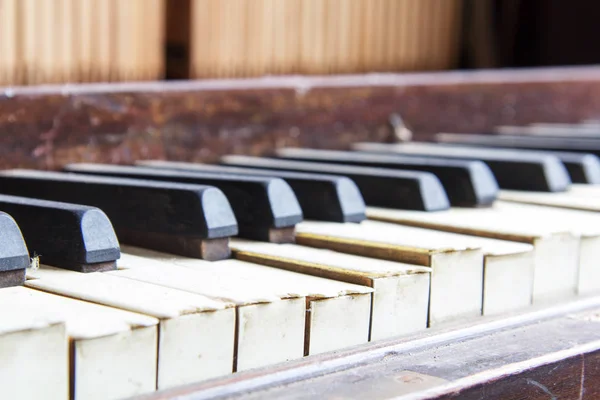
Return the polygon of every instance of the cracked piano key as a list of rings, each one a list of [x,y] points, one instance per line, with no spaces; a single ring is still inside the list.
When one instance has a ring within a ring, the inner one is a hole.
[[[366,204],[394,208],[428,211],[442,210],[449,208],[449,201],[442,185],[436,176],[427,172],[409,171],[397,171],[378,168],[373,168],[291,161],[243,156],[223,156],[220,161],[225,165],[248,168],[315,173],[324,173],[328,175],[345,176],[354,181],[359,188]]]
[[[0,288],[0,313],[2,317],[0,321],[0,386],[2,390],[2,397],[8,399],[35,399],[48,398],[49,394],[55,399],[69,399],[69,342],[66,332],[64,318],[50,311],[44,304],[30,305],[19,302],[12,302],[13,298],[10,291]]]
[[[382,168],[397,170],[408,170],[432,173],[440,180],[447,194],[451,204],[455,206],[485,206],[491,204],[496,198],[498,191],[498,185],[492,172],[486,164],[480,161],[446,159],[442,158],[395,155],[391,156],[366,154],[356,152],[293,148],[286,148],[276,150],[276,155],[283,160],[290,160],[310,162],[316,162]]]
[[[225,195],[219,189],[208,186],[108,177],[103,177],[68,173],[26,170],[6,170],[0,172],[0,193],[87,205],[99,208],[110,218],[120,242],[142,246],[210,260],[215,260],[229,257],[228,237],[237,234],[237,222]]]
[[[143,167],[110,165],[106,164],[81,164],[65,165],[65,171],[83,174],[157,181],[161,181],[214,186],[222,191],[227,198],[237,219],[240,237],[263,241],[278,242],[294,242],[294,226],[303,219],[301,208],[292,189],[284,180],[274,177],[267,177],[232,175],[226,175],[209,172],[194,172],[161,170]]]
[[[98,208],[81,205],[5,195],[0,195],[0,210],[9,213],[18,224],[30,253],[40,257],[43,263],[82,272],[92,272],[116,269],[116,262],[120,254],[119,243],[111,223],[107,216]]]
[[[426,328],[429,298],[430,268],[421,266],[364,257],[321,249],[289,244],[279,245],[234,239],[231,243],[232,253],[237,259],[316,276],[372,287],[374,291],[372,300],[370,340],[377,340],[420,331]]]
[[[26,270],[30,265],[30,255],[21,231],[17,223],[9,214],[0,211],[0,232],[3,232],[0,236],[0,288],[14,286],[22,285],[25,280]]]
[[[554,223],[552,218],[525,211],[497,209],[497,203],[494,207],[483,209],[454,208],[431,215],[419,212],[373,208],[368,208],[367,212],[370,219],[443,231],[532,244],[534,248],[534,275],[533,302],[557,301],[576,295],[578,283],[580,236],[564,226]]]
[[[501,135],[479,134],[451,133],[439,133],[435,135],[435,142],[454,144],[471,145],[537,150],[547,150],[563,152],[576,152],[593,154],[597,156],[600,155],[600,140],[587,138],[557,137],[539,137],[519,135]]]
[[[70,379],[72,387],[69,397],[75,400],[82,399],[91,399],[124,398],[156,391],[157,357],[158,336],[157,331],[158,319],[139,314],[56,295],[24,287],[13,287],[0,290],[0,302],[36,307],[56,315],[65,321],[66,330],[70,343]]]
[[[238,323],[235,371],[240,371],[299,358],[307,354],[315,354],[367,342],[369,330],[372,288],[314,277],[236,260],[209,262],[126,246],[123,250],[127,258],[119,264],[124,269],[108,273],[124,277],[176,288],[235,303]]]
[[[212,299],[199,295],[102,273],[85,274],[42,265],[40,269],[29,273],[25,286],[42,291],[150,316],[159,320],[158,369],[157,386],[159,390],[228,374],[232,372],[233,364],[235,321],[235,311],[233,304]]]
[[[265,170],[246,168],[231,167],[220,165],[158,160],[137,161],[137,165],[145,167],[183,171],[200,171],[226,174],[266,176],[278,177],[285,180],[292,188],[300,204],[305,219],[335,222],[360,222],[366,218],[364,201],[359,189],[351,179],[343,176],[274,170]]]
[[[451,159],[477,160],[485,162],[489,166],[497,181],[500,188],[509,189],[533,191],[556,192],[565,191],[571,183],[569,174],[566,167],[557,156],[540,152],[506,149],[476,147],[418,142],[401,144],[359,143],[352,147],[357,150],[389,156],[398,154],[405,156],[439,157]]]

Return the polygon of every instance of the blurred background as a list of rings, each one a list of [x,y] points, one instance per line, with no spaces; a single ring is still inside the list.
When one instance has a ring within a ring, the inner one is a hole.
[[[148,80],[224,78],[290,74],[336,74],[591,64],[600,62],[596,42],[600,29],[600,2],[591,0],[208,0],[0,0],[0,86],[76,82],[106,82]]]

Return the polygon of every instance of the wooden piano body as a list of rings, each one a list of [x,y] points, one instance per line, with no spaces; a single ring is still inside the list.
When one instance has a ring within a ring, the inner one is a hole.
[[[426,139],[435,132],[490,132],[498,125],[521,125],[537,122],[576,122],[600,117],[600,68],[574,68],[321,77],[284,77],[241,80],[6,88],[0,90],[0,158],[1,168],[57,169],[70,162],[94,162],[128,164],[144,159],[161,159],[210,162],[230,153],[264,155],[279,147],[290,146],[343,149],[358,141],[395,142],[394,116],[401,116],[413,130],[417,139]],[[490,398],[517,399],[595,399],[600,395],[600,297],[590,296],[546,307],[536,307],[524,313],[481,319],[428,330],[424,334],[370,343],[354,348],[321,355],[142,396],[147,399],[258,398],[317,398],[340,399],[377,398],[467,399]]]

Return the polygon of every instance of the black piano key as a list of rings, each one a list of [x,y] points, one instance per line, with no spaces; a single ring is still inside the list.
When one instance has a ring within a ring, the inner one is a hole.
[[[485,162],[491,169],[500,187],[506,189],[529,191],[559,192],[567,190],[571,182],[566,168],[558,157],[540,152],[509,149],[503,149],[427,143],[420,142],[400,144],[366,143],[359,143],[353,146],[355,150],[392,155],[399,154],[409,156],[439,157],[453,159],[479,160]]]
[[[44,171],[22,170],[0,170],[0,193],[28,197],[86,205],[99,208],[109,217],[118,236],[119,242],[186,256],[214,260],[230,257],[228,238],[237,234],[237,222],[225,195],[217,188],[206,186],[165,182],[160,182]]]
[[[222,157],[221,162],[226,165],[248,168],[316,173],[325,173],[329,175],[345,176],[354,181],[361,191],[364,200],[367,205],[392,208],[427,211],[433,211],[449,209],[449,202],[447,196],[439,180],[432,174],[424,172],[410,171],[398,171],[380,168],[373,168],[315,163],[232,155]]]
[[[593,154],[597,156],[600,155],[600,139],[582,138],[552,137],[517,135],[481,134],[447,133],[441,133],[434,136],[435,142],[477,146],[482,146],[537,150],[545,150],[563,152],[573,152]]]
[[[409,170],[433,173],[441,182],[453,206],[487,206],[493,203],[498,194],[498,185],[491,171],[487,165],[479,161],[456,160],[428,157],[402,156],[398,155],[390,156],[363,154],[352,152],[294,148],[279,149],[276,153],[278,157],[288,160],[308,161],[350,165],[376,167],[400,170]]]
[[[596,155],[584,153],[556,152],[550,151],[549,153],[559,158],[563,162],[573,183],[588,184],[600,184],[600,159]]]
[[[116,269],[116,261],[120,256],[119,243],[111,223],[106,214],[96,207],[5,195],[0,195],[0,210],[9,213],[18,224],[30,252],[39,256],[42,263],[62,268],[83,272],[94,272],[112,270]]]
[[[311,220],[334,222],[360,222],[366,219],[365,203],[359,189],[351,179],[341,176],[272,170],[263,170],[194,163],[154,160],[136,162],[137,165],[154,168],[184,171],[197,171],[230,174],[257,176],[270,176],[284,179],[292,188],[301,206],[304,217]]]
[[[110,165],[104,164],[85,164],[71,164],[64,167],[65,171],[85,174],[186,183],[193,184],[210,185],[218,188],[226,195],[237,219],[239,231],[239,236],[249,239],[282,243],[295,243],[295,225],[302,221],[303,217],[301,208],[293,191],[284,180],[274,177],[268,177],[229,175],[207,172],[192,172],[164,170],[143,167]]]
[[[26,270],[30,264],[29,252],[25,242],[20,228],[14,219],[8,214],[4,212],[0,212],[0,232],[3,232],[0,236],[0,288],[21,285],[25,282]]]

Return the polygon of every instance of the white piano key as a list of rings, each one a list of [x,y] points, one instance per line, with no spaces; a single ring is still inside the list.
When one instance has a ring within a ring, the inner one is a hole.
[[[534,246],[534,271],[533,302],[554,301],[577,295],[578,281],[580,237],[565,227],[557,226],[548,218],[538,218],[533,214],[526,212],[503,211],[492,207],[483,209],[463,208],[454,208],[441,212],[429,213],[373,208],[367,210],[369,218],[396,223],[485,237],[528,243]]]
[[[236,302],[238,311],[237,370],[243,370],[296,358],[309,354],[336,349],[366,342],[368,338],[370,315],[371,288],[318,278],[236,260],[225,260],[217,262],[209,262],[124,246],[123,250],[128,261],[120,265],[130,270],[122,270],[114,273],[182,289]],[[185,277],[197,276],[195,284],[188,279],[178,282],[172,276],[181,274]],[[329,342],[331,335],[338,335],[332,349]],[[155,262],[151,278],[148,273],[150,262]],[[176,274],[170,273],[174,268],[184,268]],[[169,277],[165,278],[165,271],[169,271]]]
[[[372,288],[292,272],[257,264],[233,260],[223,260],[219,262],[207,262],[185,257],[174,257],[168,254],[144,251],[144,253],[194,270],[204,272],[210,270],[221,275],[222,279],[246,285],[251,285],[259,289],[267,288],[281,296],[288,296],[292,293],[301,295],[307,299],[306,340],[305,355],[311,355],[368,342],[369,332]]]
[[[158,390],[224,375],[232,372],[233,362],[235,323],[235,311],[233,304],[210,299],[204,296],[137,281],[125,279],[102,273],[91,273],[85,274],[46,266],[42,266],[34,273],[30,273],[26,286],[47,292],[74,298],[151,316],[159,320],[158,374]]]
[[[203,295],[216,299],[234,303],[236,307],[236,319],[238,326],[235,333],[237,345],[234,349],[234,361],[233,370],[238,371],[282,362],[300,358],[304,355],[304,342],[306,303],[304,296],[295,294],[277,295],[271,290],[250,285],[235,280],[231,281],[217,271],[196,271],[151,257],[139,257],[122,251],[121,258],[117,264],[119,270],[109,273],[115,276],[141,281]]]
[[[0,289],[0,358],[0,397],[7,399],[34,399],[65,400],[69,398],[69,344],[64,319],[59,316],[43,304],[33,306],[8,301],[14,299],[13,289]]]
[[[371,241],[371,245],[387,244],[396,247],[394,258],[402,258],[415,251],[420,252],[429,246],[429,251],[443,254],[451,248],[480,249],[483,255],[483,291],[482,314],[490,315],[524,308],[532,304],[534,272],[534,248],[529,244],[450,233],[372,221],[364,221],[359,229],[348,224],[353,233],[348,232],[352,236]],[[435,289],[447,291],[443,277],[446,256],[437,255],[439,261],[431,266],[438,265],[438,282],[436,287],[436,271],[432,270],[432,293]],[[457,302],[461,301],[462,293],[453,293]],[[475,272],[471,271],[471,282],[480,282],[478,277],[474,280]],[[452,269],[446,271],[450,274],[458,272]],[[458,270],[460,275],[468,272]],[[475,297],[477,292],[473,291],[472,296]],[[469,279],[466,275],[463,279]]]
[[[481,315],[482,309],[483,281],[483,255],[480,248],[470,246],[463,240],[453,240],[448,234],[420,229],[413,229],[409,232],[404,233],[403,228],[392,224],[369,225],[364,222],[360,224],[346,224],[306,221],[297,225],[297,243],[308,246],[324,248],[364,256],[427,266],[432,268],[429,313],[429,326],[464,317],[472,317]]]
[[[600,210],[600,203],[597,198],[600,194],[595,186],[589,185],[580,185],[572,184],[570,190],[565,192],[552,193],[540,192],[528,192],[504,190],[500,191],[498,198],[503,201],[544,206],[577,210],[599,212]],[[586,189],[585,186],[591,186]]]
[[[238,259],[290,270],[302,273],[373,287],[372,310],[370,340],[376,340],[415,332],[426,329],[429,298],[430,268],[426,267],[351,255],[327,250],[287,244],[276,244],[233,239],[230,243],[234,256]]]
[[[557,228],[566,230],[579,236],[579,255],[578,276],[577,293],[581,295],[600,293],[600,213],[585,211],[559,208],[501,201],[498,201],[494,208],[511,212],[518,212],[532,216],[537,219],[547,221]]]
[[[157,319],[146,316],[52,294],[24,287],[14,287],[1,290],[2,302],[14,303],[47,310],[58,315],[65,320],[67,333],[72,343],[71,354],[71,380],[73,387],[70,397],[74,399],[120,399],[151,392],[156,389],[157,360]],[[31,384],[35,384],[35,377],[31,376]]]

